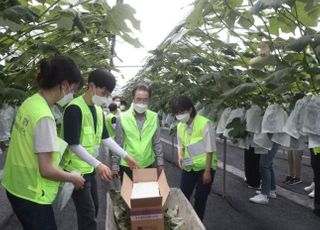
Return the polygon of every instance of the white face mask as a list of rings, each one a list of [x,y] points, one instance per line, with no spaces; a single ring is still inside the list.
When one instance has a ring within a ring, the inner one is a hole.
[[[68,93],[68,94],[63,96],[63,98],[61,98],[58,102],[57,100],[57,104],[61,106],[62,107],[69,103],[73,98],[73,93]]]
[[[120,108],[121,111],[123,111],[127,108],[123,105],[121,105]]]
[[[118,101],[113,102],[116,104],[119,109],[121,103],[122,102]]]
[[[109,105],[112,101],[113,100],[109,97],[105,97],[99,96],[95,94],[92,98],[92,100],[95,105],[102,106],[107,106],[105,107],[109,106]]]
[[[176,119],[181,122],[183,123],[187,123],[189,121],[190,117],[190,113],[186,113],[182,114],[176,115]]]
[[[148,106],[149,105],[143,104],[133,103],[133,107],[136,112],[139,113],[143,113],[147,110]]]

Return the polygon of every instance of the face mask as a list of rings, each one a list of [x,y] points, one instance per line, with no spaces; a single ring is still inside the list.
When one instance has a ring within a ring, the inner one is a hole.
[[[118,106],[116,107],[120,107],[121,102],[117,101],[113,102]]]
[[[73,98],[73,93],[68,93],[67,95],[63,95],[65,96],[58,101],[57,100],[57,104],[61,106],[62,107],[69,103]]]
[[[139,113],[143,113],[147,110],[148,106],[149,105],[143,104],[139,104],[133,103],[133,107],[136,112]]]
[[[92,98],[92,100],[95,105],[102,106],[107,106],[105,107],[109,106],[109,105],[112,101],[113,100],[109,97],[105,97],[99,96],[95,94]]]
[[[188,120],[189,122],[190,117],[190,113],[186,113],[182,114],[176,115],[176,119],[181,122],[183,123],[187,123]]]
[[[121,111],[123,111],[127,108],[123,105],[121,105],[120,108]]]

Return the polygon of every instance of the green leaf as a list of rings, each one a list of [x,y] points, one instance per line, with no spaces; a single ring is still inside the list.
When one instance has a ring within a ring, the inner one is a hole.
[[[6,9],[2,12],[1,13],[2,17],[9,20],[19,24],[19,23],[34,22],[36,19],[37,15],[26,7],[21,5],[16,5]]]
[[[60,54],[60,52],[58,48],[53,45],[50,44],[45,42],[40,42],[35,44],[34,44],[30,46],[29,50],[35,52],[40,52],[44,54],[52,53],[55,54]]]
[[[77,52],[70,52],[66,53],[66,55],[73,59],[77,64],[79,66],[83,68],[84,67],[91,67],[92,65],[89,60],[87,60],[84,56]]]
[[[81,32],[85,34],[86,32],[85,25],[82,20],[80,16],[80,14],[77,14],[74,20],[74,26],[78,27],[78,28]]]
[[[228,5],[229,5],[233,8],[235,8],[241,6],[243,2],[243,0],[227,0]]]
[[[237,96],[248,94],[254,92],[257,88],[257,87],[256,83],[244,83],[237,86],[236,87],[229,90],[222,94],[222,97],[239,97]]]
[[[127,42],[132,45],[136,48],[139,48],[144,46],[140,43],[139,39],[131,37],[129,34],[125,33],[126,34],[121,35],[121,39],[122,38]]]
[[[244,12],[243,12],[238,21],[239,25],[241,25],[243,28],[248,29],[253,25],[254,25],[254,19],[252,15],[251,15],[246,11]]]
[[[311,41],[313,37],[314,36],[308,35],[304,36],[299,37],[301,38],[295,39],[290,39],[288,44],[285,48],[286,50],[290,50],[294,51],[299,52],[303,51],[308,45]]]
[[[315,50],[317,57],[320,58],[320,45],[316,47]]]
[[[27,92],[20,89],[12,88],[6,88],[2,90],[0,94],[6,100],[22,101],[26,98],[27,94]]]
[[[15,32],[21,30],[23,28],[23,24],[20,24],[10,20],[8,20],[0,16],[0,26],[5,26],[3,27],[7,26],[13,31]]]
[[[265,79],[267,77],[267,73],[263,71],[256,69],[248,69],[246,72],[249,76],[255,79]]]
[[[238,117],[236,118],[234,118],[226,127],[226,129],[230,129],[228,133],[230,137],[232,137],[236,139],[239,138],[243,138],[247,135],[246,126],[246,120],[243,120],[243,121]]]
[[[140,21],[135,18],[134,15],[136,12],[132,7],[127,4],[116,4],[108,13],[108,20],[110,21],[109,24],[112,24],[112,28],[111,32],[114,34],[119,34],[119,31],[125,32],[129,32],[131,31],[128,27],[126,20],[129,20],[134,28],[137,30],[141,29],[140,28]]]
[[[300,21],[305,25],[313,27],[317,26],[318,22],[319,22],[320,10],[320,4],[315,5],[310,9],[306,9],[306,3],[304,2],[296,1],[297,11],[298,16],[299,20]],[[292,9],[292,13],[295,14],[295,9]]]
[[[284,0],[260,0],[254,4],[251,9],[251,14],[256,14],[261,11],[265,9],[270,8],[276,9],[280,7],[284,2]]]
[[[71,9],[67,9],[60,12],[61,15],[57,21],[58,27],[65,30],[72,30],[74,23],[75,19],[77,15],[76,11]]]
[[[203,12],[204,6],[205,1],[203,0],[197,0],[195,3],[195,4],[194,8],[192,12],[188,17],[186,21],[186,27],[189,29],[191,29],[195,27],[200,25],[202,23],[203,19],[202,10]]]
[[[277,71],[276,71],[269,76],[266,80],[266,82],[273,84],[278,84],[283,80],[288,77],[290,78],[292,77],[291,75],[295,73],[297,71],[296,68],[292,67],[288,67],[288,68],[281,69]],[[294,80],[294,78],[291,79]]]

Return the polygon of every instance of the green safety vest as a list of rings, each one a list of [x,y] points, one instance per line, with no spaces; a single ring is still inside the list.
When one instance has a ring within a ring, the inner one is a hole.
[[[193,122],[192,132],[191,137],[187,131],[187,124],[180,122],[177,127],[177,132],[182,142],[183,150],[184,148],[183,154],[183,158],[186,159],[191,158],[193,162],[191,166],[185,168],[184,170],[189,171],[194,170],[192,171],[197,171],[204,170],[206,167],[207,152],[205,152],[205,146],[203,142],[203,138],[204,130],[208,122],[211,122],[206,118],[200,115],[196,115]],[[213,152],[212,159],[212,168],[216,170],[217,160],[217,156],[216,152]]]
[[[320,147],[315,147],[314,146],[313,151],[315,155],[320,154]]]
[[[84,100],[83,96],[79,96],[71,101],[66,108],[71,105],[75,105],[79,107],[81,111],[82,117],[82,123],[80,137],[80,145],[86,149],[88,153],[97,158],[99,151],[101,141],[103,129],[103,112],[100,106],[95,106],[97,117],[96,132],[95,130],[93,117],[90,109]],[[93,172],[94,167],[89,164],[81,159],[74,153],[73,153],[69,147],[63,157],[62,166],[65,170],[70,171],[68,172],[75,171],[79,172],[82,174],[87,174]],[[64,128],[62,122],[61,136],[64,137]]]
[[[154,163],[155,159],[153,147],[153,137],[157,130],[158,125],[158,121],[157,114],[149,110],[145,111],[146,119],[143,125],[142,129],[140,134],[138,127],[136,119],[133,114],[133,110],[129,109],[127,112],[121,113],[120,117],[121,121],[121,125],[123,130],[123,147],[125,151],[136,160],[141,168],[145,168],[149,166]],[[121,158],[120,165],[128,167],[127,163]]]
[[[38,156],[35,152],[34,145],[33,131],[38,121],[42,118],[47,117],[51,118],[55,125],[55,120],[49,107],[45,99],[37,93],[26,99],[20,107],[17,113],[12,131],[12,134],[4,169],[4,174],[2,183],[8,192],[18,197],[40,204],[52,204],[57,194],[60,182],[47,179],[40,175]],[[62,154],[58,152],[54,152],[52,156],[52,165],[58,166]],[[53,134],[57,136],[57,133]]]
[[[106,126],[110,137],[112,137],[114,139],[116,135],[114,128],[112,126],[112,120],[115,116],[116,117],[113,113],[110,112],[106,117],[105,122],[106,122]]]

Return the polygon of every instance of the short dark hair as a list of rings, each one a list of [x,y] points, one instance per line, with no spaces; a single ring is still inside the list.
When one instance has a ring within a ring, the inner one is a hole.
[[[187,96],[182,95],[175,98],[172,104],[172,108],[175,115],[176,114],[183,111],[190,110],[188,109],[192,108],[192,111],[190,115],[191,117],[195,117],[195,116],[197,113],[193,104],[191,100],[191,99]]]
[[[88,83],[92,82],[98,87],[102,88],[106,88],[110,93],[114,90],[116,83],[115,77],[108,71],[104,69],[97,69],[89,73]]]
[[[60,84],[64,81],[66,81],[71,84],[76,83],[83,84],[83,78],[80,71],[73,60],[71,58],[64,56],[55,56],[48,59],[43,59],[39,62],[39,66],[40,70],[37,76],[37,81],[40,88],[45,89],[51,89]]]
[[[115,103],[111,103],[108,107],[111,113],[112,112],[114,111],[117,110],[117,105]]]
[[[133,88],[132,92],[132,96],[134,99],[136,91],[138,90],[143,91],[147,91],[150,99],[151,95],[151,90],[147,85],[140,83],[138,84]]]

